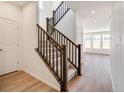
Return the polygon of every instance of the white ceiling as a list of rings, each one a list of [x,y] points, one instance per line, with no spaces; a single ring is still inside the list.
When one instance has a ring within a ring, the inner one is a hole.
[[[66,1],[66,2],[71,9],[76,12],[76,14],[80,15],[83,19],[83,30],[87,32],[89,31],[89,32],[93,31],[106,30],[110,29],[111,15],[111,10],[112,2],[104,1]],[[91,13],[91,11],[95,11],[95,13]]]
[[[31,1],[8,1],[8,2],[17,6],[22,7],[24,6],[29,2]]]

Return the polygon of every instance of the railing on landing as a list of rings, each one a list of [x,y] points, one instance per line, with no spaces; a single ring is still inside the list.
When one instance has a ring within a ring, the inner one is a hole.
[[[81,45],[80,44],[76,45],[75,43],[62,33],[50,24],[48,22],[47,26],[48,28],[47,29],[54,31],[52,34],[49,35],[60,45],[66,45],[67,51],[67,55],[66,53],[67,59],[77,70],[78,72],[78,75],[81,75]]]
[[[56,25],[64,16],[68,11],[70,8],[62,1],[60,5],[59,5],[55,11],[53,11],[53,23],[54,25],[52,26],[56,26]]]

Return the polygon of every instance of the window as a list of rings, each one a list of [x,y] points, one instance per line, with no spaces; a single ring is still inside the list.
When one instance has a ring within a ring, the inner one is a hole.
[[[87,48],[91,48],[91,35],[88,35],[84,36],[84,47]]]
[[[108,32],[92,32],[84,34],[83,38],[84,42],[84,48],[88,48],[97,49],[110,49],[110,33]]]
[[[99,49],[100,47],[100,35],[92,35],[93,44],[93,48]]]
[[[103,42],[103,49],[109,49],[110,47],[110,34],[105,34],[102,36]]]
[[[44,8],[44,1],[39,1],[39,8],[43,10]]]

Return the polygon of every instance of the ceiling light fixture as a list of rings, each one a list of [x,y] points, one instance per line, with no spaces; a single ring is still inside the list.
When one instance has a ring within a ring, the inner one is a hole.
[[[96,11],[91,11],[92,14],[96,13],[94,12]]]
[[[94,23],[97,23],[97,21],[94,21]]]

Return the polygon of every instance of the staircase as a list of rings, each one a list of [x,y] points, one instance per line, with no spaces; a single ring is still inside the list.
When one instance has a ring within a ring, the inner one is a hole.
[[[41,27],[37,24],[38,36],[38,48],[35,49],[36,51],[43,60],[46,65],[60,85],[61,91],[68,91],[68,86],[67,86],[69,81],[76,75],[81,75],[81,44],[77,45],[66,36],[63,34],[58,30],[55,27],[64,16],[69,10],[70,9],[63,1],[54,12],[53,10],[53,17],[49,19],[48,17],[47,20],[47,31],[46,31]]]

